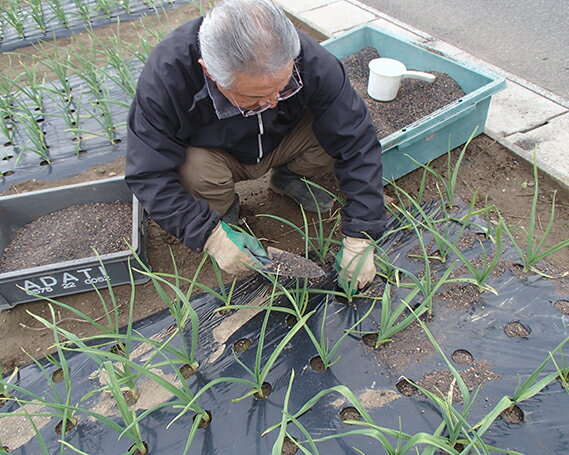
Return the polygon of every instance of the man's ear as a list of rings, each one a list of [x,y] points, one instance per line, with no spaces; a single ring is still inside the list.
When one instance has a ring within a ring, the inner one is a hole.
[[[216,81],[215,80],[208,71],[207,68],[207,67],[203,59],[199,58],[201,59],[198,59],[198,63],[201,65],[203,70],[207,77],[209,77],[212,81]]]

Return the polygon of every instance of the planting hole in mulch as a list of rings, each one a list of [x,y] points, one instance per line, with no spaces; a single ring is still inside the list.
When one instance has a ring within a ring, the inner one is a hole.
[[[188,379],[194,375],[196,371],[192,366],[188,364],[185,364],[181,366],[179,370],[181,374],[184,379]]]
[[[509,323],[504,327],[504,331],[507,336],[510,337],[526,338],[530,336],[531,330],[518,321],[514,321]]]
[[[128,406],[133,406],[138,401],[139,395],[139,394],[130,390],[125,390],[127,391],[123,391],[123,396]]]
[[[271,394],[272,390],[272,386],[271,384],[267,382],[263,382],[261,389],[261,393],[257,392],[254,395],[255,398],[260,399],[266,399]]]
[[[559,300],[554,303],[555,308],[560,312],[566,315],[569,315],[569,301],[565,300]]]
[[[0,394],[0,408],[4,407],[8,398],[5,394]]]
[[[124,356],[125,354],[125,349],[123,345],[119,343],[120,344],[115,344],[115,345],[111,347],[110,352],[113,354],[120,356]]]
[[[396,384],[396,387],[398,391],[402,394],[406,396],[410,396],[414,395],[417,391],[417,388],[412,384],[408,382],[405,378],[401,378]]]
[[[144,441],[143,440],[143,445],[145,448],[145,452],[141,452],[140,449],[137,448],[133,453],[133,455],[144,455],[148,453],[148,444]],[[132,452],[131,451],[135,446],[135,444],[133,444],[129,449],[128,453]]]
[[[291,328],[295,326],[298,321],[297,317],[291,314],[288,314],[285,319],[285,323],[288,328]]]
[[[523,422],[524,418],[524,414],[520,407],[516,405],[513,405],[500,413],[500,415],[507,423],[515,424]]]
[[[53,382],[58,383],[59,383],[63,382],[64,378],[64,374],[62,369],[60,368],[59,368],[52,374],[52,378]]]
[[[281,454],[284,455],[293,455],[297,453],[298,451],[298,447],[295,443],[289,436],[285,436],[283,443]]]
[[[212,418],[212,414],[210,411],[206,410],[205,411],[207,415],[207,418],[202,418],[198,426],[199,429],[203,429],[207,427],[211,424]],[[198,414],[196,414],[193,418],[193,422],[198,416]]]
[[[320,372],[325,371],[326,368],[322,359],[320,355],[317,355],[310,359],[310,365],[313,370],[317,372]]]
[[[335,297],[334,297],[337,302],[345,305],[349,305],[351,302],[347,299],[349,298],[339,295],[335,295]],[[340,286],[336,285],[335,290],[335,291],[340,292],[344,292],[344,291]]]
[[[462,349],[456,349],[451,355],[452,360],[457,364],[459,365],[468,366],[472,364],[474,359],[472,355],[469,351]]]
[[[65,436],[69,436],[72,431],[76,428],[78,423],[77,419],[76,419],[72,417],[66,420],[65,430],[64,432],[63,424],[63,420],[62,420],[56,425],[55,430],[56,434],[61,435],[65,434]]]
[[[10,452],[10,448],[7,446],[2,446],[2,449],[7,452],[9,453]]]
[[[376,344],[378,337],[377,333],[370,333],[362,336],[362,340],[366,346],[367,346],[374,349],[376,348]]]
[[[453,449],[457,451],[458,453],[462,453],[465,447],[464,444],[460,443],[456,443],[453,447]],[[443,450],[442,450],[437,453],[447,455],[451,453]]]
[[[371,47],[365,47],[359,51],[341,60],[344,65],[349,76],[350,81],[358,93],[366,102],[373,122],[376,126],[379,139],[383,138],[435,111],[444,107],[450,103],[459,99],[465,94],[458,83],[445,73],[430,72],[436,76],[435,82],[430,83],[414,79],[403,79],[397,96],[392,102],[379,102],[371,98],[367,92],[369,73],[368,61],[379,57],[377,50]]]
[[[6,247],[0,260],[0,273],[8,272],[94,256],[94,249],[101,255],[122,251],[127,249],[126,241],[132,243],[132,204],[127,202],[79,204],[41,216],[18,230],[13,238]]]
[[[218,312],[220,316],[221,315],[223,316],[228,315],[235,311],[235,310],[228,308],[220,307],[222,308],[217,311]]]
[[[358,410],[354,407],[348,406],[350,407],[343,408],[340,412],[339,414],[342,421],[345,422],[351,420],[361,420],[361,415]]]
[[[236,353],[240,353],[244,352],[251,347],[252,343],[251,339],[245,338],[241,338],[243,339],[240,339],[234,343],[233,348]]]

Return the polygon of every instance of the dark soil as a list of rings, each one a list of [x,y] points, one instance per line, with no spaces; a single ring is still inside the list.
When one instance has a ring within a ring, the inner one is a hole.
[[[569,301],[565,300],[559,300],[554,303],[555,308],[560,312],[564,314],[569,315]]]
[[[417,391],[418,389],[404,378],[401,378],[396,384],[395,386],[399,392],[405,396],[410,396],[414,395]]]
[[[310,359],[310,365],[313,370],[317,372],[320,372],[325,371],[326,368],[322,359],[319,355],[316,356]]]
[[[283,455],[293,455],[297,453],[298,451],[298,447],[289,436],[285,436],[281,453]]]
[[[133,455],[144,455],[148,453],[148,445],[147,443],[143,441],[143,444],[146,450],[144,453],[144,454],[138,449],[136,449],[133,453]],[[134,447],[134,445],[130,447]]]
[[[468,366],[472,364],[474,360],[473,356],[472,355],[469,351],[462,349],[456,349],[451,355],[452,360],[457,364],[463,366]]]
[[[126,242],[132,243],[132,204],[125,202],[99,203],[77,205],[39,217],[30,223],[19,229],[4,251],[0,259],[0,273],[30,268],[95,256],[94,250],[101,255],[122,251],[128,248]]]
[[[514,405],[501,412],[500,416],[506,421],[511,424],[515,424],[520,423],[524,420],[524,413],[518,405]]]
[[[358,410],[354,407],[346,407],[341,410],[339,414],[342,421],[353,420],[361,420],[361,415]]]
[[[182,376],[184,379],[188,379],[193,376],[196,372],[192,366],[188,364],[185,364],[180,367],[180,372]]]
[[[369,333],[362,336],[362,340],[366,346],[367,346],[374,349],[376,348],[376,344],[378,337],[377,333]]]
[[[59,367],[52,375],[52,379],[54,383],[62,383],[64,380],[64,374],[62,369],[60,368]]]
[[[240,353],[244,352],[249,348],[251,347],[252,343],[253,342],[249,339],[245,338],[239,340],[234,343],[233,348],[236,353]]]
[[[139,398],[138,393],[136,393],[130,390],[128,390],[123,392],[123,396],[127,405],[131,406],[135,405]]]
[[[453,384],[453,402],[462,402],[463,397],[457,384],[453,382],[455,378],[451,372],[447,370],[435,371],[425,374],[416,384],[431,392],[440,396],[447,396]],[[470,368],[460,372],[460,375],[470,392],[474,391],[477,387],[488,381],[496,380],[500,377],[492,372],[488,363],[484,361],[475,362]]]
[[[269,267],[281,276],[307,278],[318,278],[324,274],[323,270],[315,263],[301,256],[289,253],[272,247],[267,247],[268,258],[272,261]]]
[[[295,326],[298,321],[298,320],[295,315],[289,314],[285,317],[285,323],[288,328],[291,328]]]
[[[212,418],[212,413],[209,411],[207,410],[205,411],[208,417],[207,419],[203,419],[203,417],[198,426],[199,429],[203,429],[207,427],[211,424]],[[195,415],[193,420],[195,420],[196,417],[197,419],[197,415]]]
[[[524,325],[518,321],[514,321],[507,324],[504,328],[504,333],[509,337],[514,337],[525,338],[530,336],[531,330]]]
[[[68,418],[66,421],[65,429],[64,431],[63,425],[63,420],[62,420],[57,424],[55,428],[55,432],[59,435],[61,435],[65,432],[67,436],[76,428],[77,424],[77,420],[74,418]]]
[[[342,60],[353,86],[366,102],[372,119],[376,127],[379,139],[381,139],[444,107],[453,101],[460,99],[465,94],[456,81],[445,73],[431,72],[437,77],[433,83],[412,79],[402,79],[397,97],[389,102],[380,102],[373,99],[367,94],[367,88],[369,76],[369,70],[368,65],[369,61],[380,56],[374,48],[367,47],[354,54],[343,59]]]
[[[263,382],[261,389],[261,393],[258,392],[254,394],[254,397],[258,399],[264,399],[268,398],[272,391],[272,386],[271,384],[267,382]]]
[[[390,341],[381,345],[380,349],[372,351],[376,358],[377,363],[388,369],[390,373],[396,376],[402,375],[408,366],[422,361],[435,353],[433,346],[418,323],[413,323],[404,330],[394,335]]]
[[[437,297],[446,302],[450,303],[449,307],[453,309],[461,309],[469,307],[475,304],[479,300],[480,292],[475,284],[454,283],[442,285],[442,292]]]

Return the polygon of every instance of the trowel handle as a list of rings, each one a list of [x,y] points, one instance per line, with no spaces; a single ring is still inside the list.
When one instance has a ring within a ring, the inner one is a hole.
[[[257,256],[259,255],[253,255],[254,258],[258,261],[265,267],[273,264],[273,261],[267,257]]]
[[[403,79],[416,79],[424,81],[431,83],[435,81],[436,77],[435,75],[429,73],[417,71],[409,70],[407,70],[402,76]]]

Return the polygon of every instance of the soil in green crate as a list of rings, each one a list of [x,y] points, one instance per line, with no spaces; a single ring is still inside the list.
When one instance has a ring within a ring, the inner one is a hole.
[[[100,255],[123,251],[128,248],[125,241],[132,242],[132,204],[127,202],[113,202],[111,203],[102,203],[80,204],[39,217],[30,223],[19,229],[4,251],[0,260],[0,273],[24,269],[95,256],[94,249]]]
[[[379,139],[381,139],[442,108],[465,95],[459,84],[446,73],[426,71],[436,76],[436,80],[432,83],[413,79],[403,79],[396,98],[388,102],[379,102],[370,97],[367,93],[369,74],[368,64],[370,60],[381,57],[373,47],[365,47],[359,51],[341,60],[347,71],[351,83],[360,96],[365,100],[372,119],[377,129]]]

